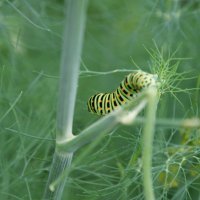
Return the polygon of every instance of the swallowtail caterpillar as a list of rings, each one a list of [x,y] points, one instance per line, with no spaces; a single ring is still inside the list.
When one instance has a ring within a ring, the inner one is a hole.
[[[157,85],[157,81],[158,77],[156,74],[152,74],[139,70],[138,71],[128,74],[120,84],[118,88],[113,92],[109,93],[98,93],[90,97],[87,103],[88,108],[89,112],[91,112],[100,115],[105,115],[109,113],[114,110],[118,109],[121,106],[129,102],[134,100],[138,94],[139,93],[145,88]]]

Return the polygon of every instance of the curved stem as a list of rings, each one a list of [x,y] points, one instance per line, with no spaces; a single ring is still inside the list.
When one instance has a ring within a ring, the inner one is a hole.
[[[154,200],[155,198],[153,189],[152,170],[152,159],[153,141],[155,128],[156,114],[158,99],[157,93],[157,89],[155,88],[150,88],[152,89],[148,90],[149,95],[148,96],[148,103],[146,115],[146,122],[144,126],[143,137],[143,153],[142,157],[143,169],[143,177],[144,191],[145,199],[150,200]]]

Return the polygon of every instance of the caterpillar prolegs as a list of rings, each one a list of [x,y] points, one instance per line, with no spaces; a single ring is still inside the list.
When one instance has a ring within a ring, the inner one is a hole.
[[[125,78],[120,84],[120,85],[114,92],[110,93],[98,93],[90,97],[87,103],[89,112],[95,113],[99,115],[105,115],[109,113],[114,110],[118,109],[121,106],[126,103],[134,100],[138,94],[140,92],[145,88],[152,86],[156,86],[157,84],[157,75],[153,74],[150,74],[140,70],[133,73],[128,74]]]

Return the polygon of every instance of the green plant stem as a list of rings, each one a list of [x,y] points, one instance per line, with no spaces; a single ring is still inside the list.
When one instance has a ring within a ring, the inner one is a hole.
[[[173,119],[163,118],[159,118],[161,119],[157,119],[155,123],[156,126],[162,126],[162,128],[176,128],[180,127],[187,128],[200,128],[200,119],[198,118],[194,118],[178,119]],[[144,117],[137,117],[134,122],[134,124],[144,124],[146,122],[146,118]]]
[[[84,145],[90,142],[96,138],[103,133],[107,133],[115,127],[120,124],[132,124],[134,121],[136,117],[140,112],[141,110],[145,108],[147,96],[147,92],[144,92],[142,95],[135,99],[135,101],[129,104],[124,108],[122,108],[102,118],[81,132],[78,136],[74,137],[66,142],[61,144],[56,145],[58,152],[73,152],[75,151]],[[133,114],[128,118],[127,117],[128,113],[129,113]],[[126,111],[129,110],[128,112]]]
[[[61,173],[62,174],[66,167],[69,167],[71,164],[72,159],[73,155],[73,153],[65,154],[64,155],[60,154],[57,152],[55,152],[54,155],[52,165],[51,167],[49,176],[48,181],[48,187],[46,187],[45,195],[44,198],[45,200],[56,199],[61,199],[63,192],[63,190],[65,185],[66,179],[62,180],[57,186],[56,188],[49,188],[51,183],[55,181],[58,177]]]
[[[20,99],[22,95],[22,90],[20,93],[12,104],[10,104],[10,107],[0,119],[0,122],[11,112]]]
[[[81,52],[85,25],[86,12],[87,2],[86,0],[66,0],[68,3],[67,18],[65,26],[64,34],[63,39],[64,39],[63,43],[62,54],[61,58],[59,92],[58,100],[57,121],[57,129],[56,142],[61,143],[65,141],[73,135],[72,132],[73,119],[77,88],[78,84],[79,70],[81,56]]]
[[[144,193],[145,199],[150,200],[154,200],[155,198],[153,189],[152,170],[152,158],[153,142],[155,127],[156,115],[158,99],[157,90],[156,88],[150,88],[148,91],[149,95],[148,96],[148,104],[146,114],[146,122],[144,126],[143,137],[143,141],[142,146],[143,150],[142,155],[143,173],[143,177]]]
[[[108,132],[118,125],[122,123],[123,124],[129,125],[138,124],[145,124],[147,120],[146,118],[142,117],[138,117],[137,116],[141,109],[137,110],[138,108],[138,104],[144,108],[142,101],[149,98],[155,98],[153,97],[147,97],[152,95],[149,95],[149,91],[148,91],[146,91],[135,99],[135,101],[129,104],[124,108],[110,114],[100,119],[96,122],[82,131],[79,135],[74,137],[70,140],[69,139],[66,143],[58,144],[57,145],[57,150],[63,152],[73,152],[75,151],[84,145],[88,143],[93,140],[101,134],[107,132]],[[175,120],[167,119],[159,119],[155,121],[154,122],[156,126],[160,126],[168,128],[177,127],[187,127],[196,128],[200,127],[200,119],[196,118],[191,118],[193,119],[173,119]],[[135,118],[132,119],[126,123],[124,121],[123,115],[127,116],[127,114],[126,110],[131,110],[135,113]],[[155,102],[157,103],[157,96]]]
[[[56,188],[49,188],[52,182],[58,178],[62,174],[66,167],[70,167],[73,153],[59,151],[57,145],[67,141],[73,137],[72,130],[74,111],[77,89],[79,73],[79,69],[81,57],[81,52],[84,32],[86,13],[87,4],[87,0],[66,0],[67,4],[67,14],[65,22],[63,40],[63,45],[61,59],[60,73],[59,92],[58,99],[57,120],[56,149],[53,160],[51,168],[44,195],[44,199],[53,199],[57,200],[61,199],[66,180],[66,178],[59,183]]]
[[[91,153],[92,155],[93,150],[99,143],[104,136],[104,134],[100,134],[102,135],[98,135],[98,137],[93,141],[88,144],[87,148],[82,151],[81,154],[79,154],[78,158],[74,161],[70,167],[66,168],[65,169],[61,175],[54,181],[51,183],[50,188],[51,189],[53,190],[58,185],[64,180],[65,180],[65,177],[68,177],[71,172],[72,170],[73,172],[74,167],[81,165],[83,159],[90,155]]]
[[[124,124],[132,123],[131,122],[129,118],[127,121],[129,123],[126,123],[127,115],[128,113],[133,113],[132,114],[127,116],[130,116],[133,122],[135,118],[132,118],[134,116],[136,117],[146,105],[146,101],[143,99],[147,98],[146,93],[144,93],[139,97],[133,102],[127,105],[126,109],[129,107],[130,111],[127,113],[123,108],[104,117],[99,120],[87,128],[78,135],[71,140],[64,144],[59,145],[58,148],[60,148],[59,152],[60,151],[74,152],[76,149],[80,148],[85,144],[90,142],[87,149],[83,152],[75,162],[74,165],[78,165],[85,156],[90,154],[88,153],[97,145],[104,135],[104,134],[108,133],[108,131],[113,129],[115,127],[120,124]],[[65,169],[64,173],[49,186],[53,189],[63,180],[70,172],[73,167]]]

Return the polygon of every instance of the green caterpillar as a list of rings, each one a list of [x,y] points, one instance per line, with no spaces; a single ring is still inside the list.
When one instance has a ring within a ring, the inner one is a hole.
[[[105,115],[109,113],[114,110],[118,109],[118,108],[126,103],[134,100],[138,94],[140,92],[145,88],[152,86],[156,86],[157,84],[157,80],[158,76],[154,74],[150,74],[143,71],[139,70],[126,76],[124,80],[120,83],[120,85],[114,92],[110,93],[99,93],[94,95],[90,97],[87,103],[88,108],[89,112],[91,112],[100,115]]]

